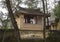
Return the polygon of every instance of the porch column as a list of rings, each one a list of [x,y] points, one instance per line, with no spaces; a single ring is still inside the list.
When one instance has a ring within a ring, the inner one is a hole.
[[[44,17],[42,17],[42,28],[44,28]]]

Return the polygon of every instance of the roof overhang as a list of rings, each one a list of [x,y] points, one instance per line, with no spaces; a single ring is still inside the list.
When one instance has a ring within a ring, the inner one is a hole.
[[[50,17],[50,14],[45,14],[38,9],[31,9],[21,8],[20,6],[20,9],[18,13],[20,16],[20,14],[29,15],[34,15],[43,16]],[[16,13],[16,15],[17,15],[17,14]]]

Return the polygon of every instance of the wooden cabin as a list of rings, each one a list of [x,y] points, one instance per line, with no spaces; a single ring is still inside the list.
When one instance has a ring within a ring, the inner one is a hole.
[[[20,31],[21,30],[21,31],[26,31],[26,33],[29,31],[28,35],[30,33],[32,33],[31,31],[35,31],[35,35],[38,32],[39,34],[41,35],[41,33],[39,33],[38,31],[40,31],[41,30],[42,31],[43,30],[43,26],[44,26],[44,15],[45,17],[49,17],[50,15],[49,14],[45,14],[41,12],[39,9],[26,9],[26,8],[20,8],[20,10],[18,14],[15,14],[15,19],[16,19],[17,24]],[[37,32],[36,32],[37,31]]]

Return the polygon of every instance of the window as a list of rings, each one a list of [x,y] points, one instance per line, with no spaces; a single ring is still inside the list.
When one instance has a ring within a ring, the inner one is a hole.
[[[24,15],[24,17],[25,21],[23,22],[28,23],[29,23],[33,24],[34,20],[34,16],[30,15]]]
[[[28,15],[24,15],[24,23],[35,24],[42,24],[42,17],[40,16]]]

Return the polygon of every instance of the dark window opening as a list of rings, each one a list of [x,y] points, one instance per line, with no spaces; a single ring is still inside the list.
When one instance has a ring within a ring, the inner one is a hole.
[[[25,23],[29,23],[33,24],[33,21],[32,21],[34,17],[35,16],[29,15],[24,15],[25,22],[24,20]]]
[[[40,16],[28,15],[24,15],[24,23],[35,24],[42,24],[42,17]]]

